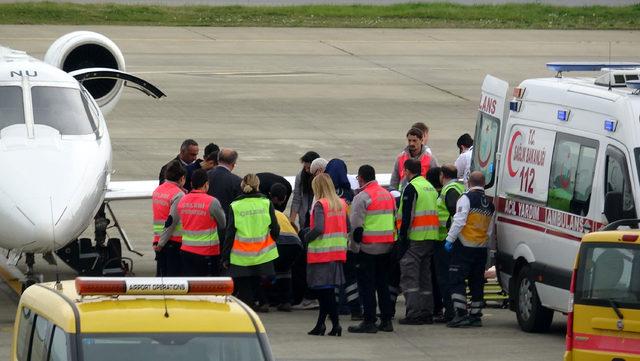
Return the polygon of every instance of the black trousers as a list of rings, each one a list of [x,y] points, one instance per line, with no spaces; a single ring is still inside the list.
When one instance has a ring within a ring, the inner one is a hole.
[[[160,252],[156,251],[156,277],[178,277],[182,276],[182,263],[180,253],[181,244],[173,241],[168,241]]]
[[[450,288],[449,273],[451,254],[444,249],[445,241],[440,242],[436,242],[435,245],[434,261],[435,275],[436,282],[434,282],[434,310],[441,310],[443,305],[445,310],[445,317],[454,317]],[[440,308],[438,308],[438,303],[437,299],[440,299]]]
[[[279,257],[274,262],[274,268],[276,273],[275,290],[275,300],[277,304],[286,303],[293,303],[292,294],[292,267],[294,263],[298,258],[302,252],[302,247],[294,244],[289,245],[287,244],[283,245],[279,244],[277,245]]]
[[[358,273],[358,286],[364,312],[364,321],[370,323],[375,323],[376,319],[376,311],[379,303],[381,313],[381,317],[383,321],[389,321],[393,316],[393,307],[389,290],[389,278],[391,262],[390,254],[372,255],[360,252],[359,256]],[[376,304],[376,292],[378,301]]]
[[[247,276],[243,277],[233,277],[234,285],[234,295],[250,307],[255,308],[258,301],[263,299],[263,289],[261,283],[261,276]]]
[[[183,275],[189,277],[205,277],[220,276],[220,256],[205,256],[183,251],[179,251],[182,259]]]
[[[476,248],[472,247],[465,247],[460,241],[456,241],[452,250],[449,274],[451,285],[450,289],[452,302],[456,314],[461,315],[467,314],[465,279],[468,279],[468,285],[471,296],[471,307],[469,311],[471,316],[480,317],[483,305],[484,291],[484,274],[487,257],[487,248],[483,247]]]
[[[345,284],[341,286],[339,292],[340,306],[348,305],[349,311],[352,315],[356,314],[358,315],[362,313],[362,309],[361,300],[359,299],[357,267],[360,253],[355,253],[348,251],[347,254],[347,259],[343,266],[345,278]]]

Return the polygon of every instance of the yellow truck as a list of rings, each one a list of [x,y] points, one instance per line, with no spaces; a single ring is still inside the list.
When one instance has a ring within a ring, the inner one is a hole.
[[[78,277],[74,280],[39,284],[28,287],[21,296],[16,315],[11,360],[18,361],[147,361],[179,360],[202,361],[272,361],[273,357],[264,327],[256,314],[242,302],[231,296],[233,281],[229,278],[106,278]]]
[[[588,234],[583,237],[575,264],[571,285],[572,300],[570,301],[567,328],[565,361],[640,361],[640,231],[638,227],[640,220],[622,220],[611,224],[601,231]]]

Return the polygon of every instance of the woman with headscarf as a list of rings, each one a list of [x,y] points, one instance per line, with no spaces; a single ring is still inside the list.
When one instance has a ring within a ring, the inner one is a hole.
[[[246,174],[241,183],[241,189],[243,193],[231,203],[228,216],[228,222],[223,251],[223,267],[228,270],[234,281],[236,296],[249,306],[260,312],[268,312],[268,305],[264,303],[259,305],[257,304],[266,301],[260,283],[262,276],[274,276],[274,260],[278,258],[278,253],[276,243],[280,230],[273,205],[270,200],[259,192],[259,178],[254,174]]]
[[[348,250],[346,262],[344,266],[345,283],[340,289],[340,309],[343,314],[349,313],[354,321],[363,320],[363,315],[362,308],[359,297],[359,293],[357,281],[357,254]],[[340,159],[334,158],[329,161],[326,166],[324,172],[330,176],[335,187],[337,196],[344,200],[349,206],[354,198],[354,193],[347,175],[347,167],[344,161]]]
[[[316,292],[320,305],[319,314],[316,325],[308,334],[313,335],[324,335],[326,330],[325,321],[328,315],[332,323],[332,328],[328,335],[333,336],[341,336],[342,330],[339,321],[338,307],[335,296],[335,288],[343,284],[345,279],[342,266],[346,259],[347,237],[350,227],[346,209],[347,205],[345,201],[337,197],[336,192],[330,177],[324,173],[316,176],[312,182],[312,186],[316,199],[312,207],[311,218],[311,228],[304,238],[307,245],[307,286]]]
[[[347,175],[347,167],[344,161],[340,159],[335,158],[330,160],[327,164],[325,169],[325,173],[329,174],[335,187],[337,196],[343,199],[349,204],[353,201],[354,193]]]

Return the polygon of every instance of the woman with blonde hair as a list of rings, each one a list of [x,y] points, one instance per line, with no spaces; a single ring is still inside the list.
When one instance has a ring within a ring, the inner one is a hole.
[[[234,279],[235,293],[238,298],[259,312],[268,312],[268,304],[262,303],[265,299],[260,284],[261,277],[275,274],[273,262],[279,257],[275,241],[278,237],[280,230],[273,205],[270,200],[259,192],[259,178],[254,174],[246,174],[241,183],[242,194],[233,201],[230,206],[223,252],[223,266]]]
[[[329,175],[323,173],[316,176],[312,182],[312,187],[316,200],[312,207],[309,232],[305,236],[305,240],[308,244],[307,251],[307,286],[316,292],[320,305],[319,315],[316,325],[308,334],[313,335],[324,335],[326,329],[325,322],[327,315],[331,319],[332,329],[327,335],[334,336],[341,336],[342,329],[339,323],[338,307],[335,297],[335,288],[343,284],[345,280],[343,269],[343,264],[346,260],[347,236],[350,229],[346,202],[337,196],[333,183]]]

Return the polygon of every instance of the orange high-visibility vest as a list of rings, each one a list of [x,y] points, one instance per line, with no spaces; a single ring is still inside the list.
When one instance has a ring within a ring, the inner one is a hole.
[[[410,158],[408,151],[402,151],[397,158],[398,170],[399,178],[401,181],[404,177],[404,162]],[[426,178],[426,174],[430,167],[431,157],[428,153],[424,152],[419,159],[421,163],[421,175]]]
[[[323,198],[318,201],[322,206],[324,217],[324,229],[322,234],[317,238],[309,243],[307,253],[307,263],[326,263],[334,261],[346,262],[347,236],[346,212],[347,206],[345,201],[340,199],[342,209],[338,211],[330,209],[328,200]],[[314,217],[312,209],[310,228],[314,229]]]
[[[205,256],[214,256],[220,254],[219,238],[218,234],[217,221],[210,213],[210,206],[215,198],[200,190],[195,190],[183,196],[178,205],[178,212],[182,226],[182,241],[181,250],[183,251]]]
[[[383,243],[394,243],[395,233],[395,221],[394,217],[395,201],[393,197],[387,190],[382,187],[375,181],[372,181],[362,191],[369,195],[371,202],[366,208],[363,229],[362,243],[366,244]]]
[[[170,202],[176,194],[183,190],[174,182],[164,182],[155,189],[152,195],[153,227],[153,245],[157,244],[163,232],[165,223],[169,215],[171,206]],[[174,232],[170,239],[172,241],[180,243],[182,239],[179,227],[176,227]]]

